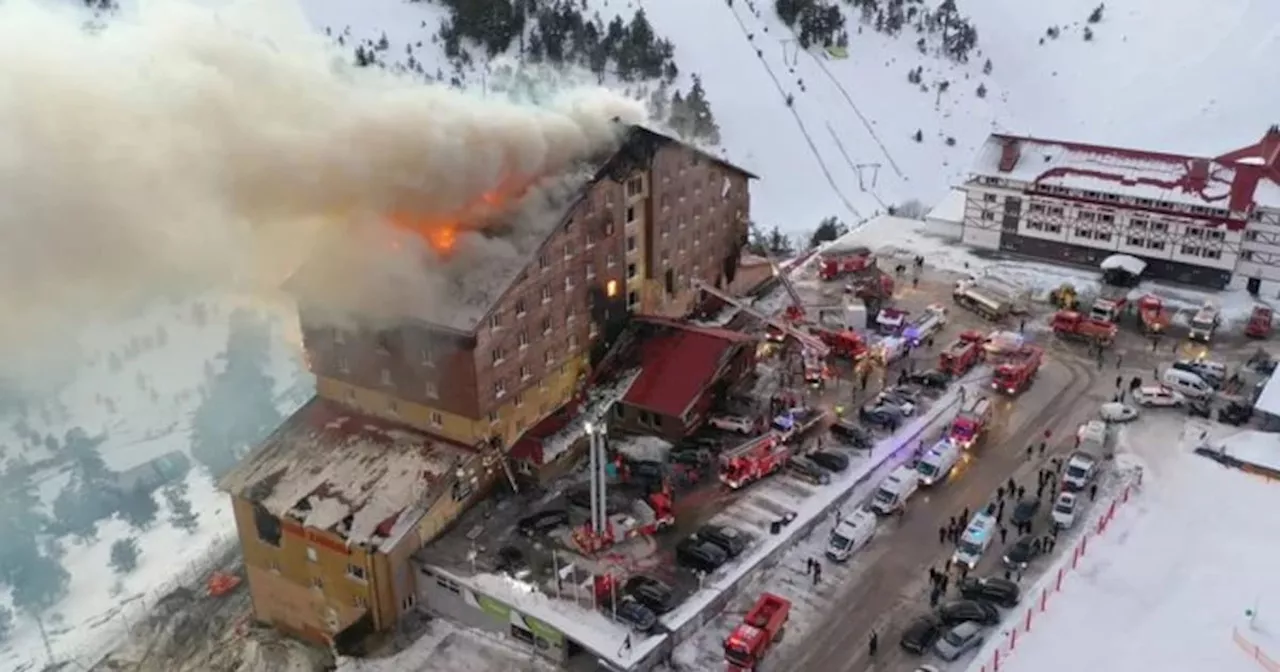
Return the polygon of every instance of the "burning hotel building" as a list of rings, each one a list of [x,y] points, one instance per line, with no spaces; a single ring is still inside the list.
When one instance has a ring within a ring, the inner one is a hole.
[[[612,154],[588,167],[588,174],[525,245],[516,245],[521,261],[476,259],[445,261],[450,303],[420,314],[407,313],[386,328],[336,327],[303,301],[299,307],[305,346],[318,393],[224,479],[221,485],[232,497],[256,619],[312,642],[342,645],[393,626],[417,599],[409,556],[436,537],[503,475],[506,453],[528,430],[580,397],[592,370],[634,314],[683,317],[695,307],[694,279],[731,290],[749,219],[748,172],[670,138],[633,125]],[[453,230],[431,232],[433,245],[453,245]],[[517,459],[516,469],[529,474],[546,466]]]

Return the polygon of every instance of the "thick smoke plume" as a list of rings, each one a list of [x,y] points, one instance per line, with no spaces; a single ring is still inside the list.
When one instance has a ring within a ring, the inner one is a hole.
[[[548,107],[538,108],[477,98],[464,92],[350,66],[350,54],[337,53],[286,0],[217,5],[152,1],[89,30],[84,13],[23,0],[0,0],[0,302],[6,318],[0,342],[10,360],[82,325],[84,318],[129,307],[143,298],[178,288],[275,289],[320,240],[357,226],[354,242],[371,246],[310,277],[317,289],[343,288],[366,267],[387,265],[412,278],[430,256],[414,241],[374,247],[370,239],[393,234],[380,217],[391,212],[446,218],[513,184],[556,173],[617,141],[618,123],[642,120],[643,106],[603,90],[568,91]],[[515,243],[474,236],[458,246],[476,256],[488,242],[509,249]],[[357,304],[370,298],[336,291],[334,300]]]

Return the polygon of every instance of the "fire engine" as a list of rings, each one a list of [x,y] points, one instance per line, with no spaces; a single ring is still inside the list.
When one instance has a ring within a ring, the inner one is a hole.
[[[1117,323],[1125,308],[1127,303],[1128,288],[1104,285],[1101,290],[1100,295],[1093,303],[1090,312],[1090,317],[1097,321]]]
[[[968,401],[951,425],[948,434],[948,438],[963,449],[967,450],[976,444],[985,433],[991,421],[993,406],[988,398],[982,397]]]
[[[1271,308],[1266,306],[1257,306],[1253,309],[1245,330],[1246,336],[1253,338],[1267,338],[1272,330],[1273,316],[1273,312]]]
[[[903,310],[892,308],[884,308],[877,314],[877,329],[882,335],[891,336],[896,336],[902,332],[906,324],[907,312]]]
[[[1036,375],[1043,359],[1043,350],[1034,346],[1024,346],[1017,350],[1000,355],[993,374],[992,389],[1009,394],[1016,394],[1028,388]]]
[[[986,337],[978,331],[969,330],[963,332],[953,341],[945,347],[939,357],[939,369],[956,377],[963,376],[981,361],[985,352],[983,345]]]
[[[866,343],[858,333],[851,330],[815,329],[814,333],[830,348],[833,355],[855,361],[859,360],[866,356],[868,349]]]
[[[609,462],[605,442],[596,439],[602,435],[588,431],[591,439],[589,450],[589,483],[591,495],[590,520],[574,530],[571,536],[573,542],[583,553],[592,554],[597,553],[625,540],[640,536],[650,536],[675,523],[670,486],[664,477],[661,489],[632,502],[630,510],[612,513],[607,504],[608,479],[606,475]]]
[[[1154,295],[1145,295],[1138,301],[1138,311],[1142,328],[1146,334],[1155,335],[1163,334],[1167,329],[1171,321],[1170,312],[1164,308],[1162,300]]]
[[[719,472],[719,480],[731,489],[736,490],[781,470],[790,459],[792,448],[781,440],[775,433],[772,432],[748,441],[721,454]]]
[[[819,275],[822,280],[827,281],[833,280],[850,273],[857,273],[876,266],[876,258],[868,248],[859,246],[836,251],[829,251],[821,255],[819,261]]]
[[[736,627],[724,643],[724,650],[727,672],[753,672],[771,648],[782,639],[789,616],[791,601],[771,593],[763,593],[745,617],[743,623]]]
[[[1116,337],[1118,329],[1114,322],[1101,320],[1072,311],[1057,311],[1052,318],[1051,325],[1054,335],[1063,339],[1078,340],[1105,347],[1110,346]]]

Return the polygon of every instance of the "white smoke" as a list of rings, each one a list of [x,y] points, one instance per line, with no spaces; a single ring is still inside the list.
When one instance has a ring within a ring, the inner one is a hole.
[[[288,0],[222,3],[216,7],[184,1],[148,2],[92,31],[85,29],[85,13],[27,0],[0,0],[0,303],[5,321],[0,340],[10,358],[47,341],[49,334],[77,329],[84,319],[175,287],[274,288],[320,240],[354,223],[367,228],[384,212],[452,213],[503,183],[556,173],[617,141],[618,124],[643,120],[643,105],[604,90],[569,91],[544,108],[480,99],[467,93],[349,66],[350,54],[336,53]],[[339,287],[366,265],[403,264],[366,253],[349,255],[318,287]],[[422,250],[412,249],[407,276],[421,270]],[[362,297],[345,292],[334,297],[357,305]],[[477,237],[467,248],[474,251],[485,242]]]

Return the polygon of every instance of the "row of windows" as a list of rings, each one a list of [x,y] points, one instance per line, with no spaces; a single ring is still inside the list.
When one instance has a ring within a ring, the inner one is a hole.
[[[1190,244],[1180,246],[1180,254],[1210,259],[1219,259],[1221,255],[1221,250],[1217,248]],[[1074,237],[1105,243],[1112,241],[1113,235],[1110,231],[1080,227],[1075,227],[1072,233]],[[1163,240],[1150,239],[1138,236],[1130,235],[1125,238],[1125,244],[1132,247],[1138,247],[1150,250],[1162,251],[1166,248],[1166,244]],[[1027,223],[1027,229],[1052,234],[1061,233],[1060,225],[1030,219]]]
[[[1156,208],[1188,213],[1205,216],[1228,217],[1231,211],[1223,209],[1175,203],[1152,199],[1119,195],[1114,193],[1072,189],[1054,185],[1037,184],[1034,188],[1039,192],[1064,196],[1079,197],[1100,201],[1125,204],[1146,208]]]

